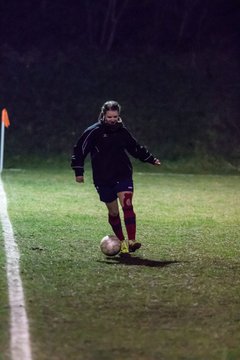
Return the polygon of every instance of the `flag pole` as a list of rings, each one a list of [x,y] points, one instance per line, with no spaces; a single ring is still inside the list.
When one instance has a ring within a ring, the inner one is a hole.
[[[2,173],[3,167],[4,150],[4,141],[5,135],[4,137],[5,133],[5,126],[3,121],[1,121],[1,141],[0,158],[0,174]]]
[[[9,127],[10,123],[7,111],[5,108],[2,110],[1,127],[1,139],[0,156],[0,175],[3,169],[4,151],[4,149],[5,127]]]

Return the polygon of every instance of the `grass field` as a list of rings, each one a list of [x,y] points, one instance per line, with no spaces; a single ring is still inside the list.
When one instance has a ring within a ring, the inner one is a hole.
[[[104,235],[111,233],[104,204],[100,203],[91,180],[91,173],[87,171],[85,184],[76,184],[71,170],[53,167],[46,168],[24,169],[17,171],[6,170],[2,175],[9,202],[9,213],[21,254],[21,272],[26,298],[34,360],[124,360],[240,360],[240,240],[240,185],[239,176],[167,174],[146,165],[136,169],[134,205],[137,216],[138,238],[144,245],[129,261],[118,258],[106,258],[99,252],[99,242]],[[0,259],[0,359],[8,359],[8,305],[4,264],[4,250],[1,245]]]

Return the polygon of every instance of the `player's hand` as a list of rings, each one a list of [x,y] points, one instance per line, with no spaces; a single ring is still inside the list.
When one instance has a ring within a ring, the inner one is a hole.
[[[155,158],[154,161],[154,165],[158,166],[162,164],[161,163],[159,159]]]
[[[84,183],[84,176],[76,176],[76,182],[80,183]]]

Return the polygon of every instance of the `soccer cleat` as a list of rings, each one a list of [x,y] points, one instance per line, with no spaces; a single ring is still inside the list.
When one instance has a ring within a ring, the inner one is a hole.
[[[121,247],[120,254],[129,254],[129,249],[128,242],[126,240],[122,240],[124,241],[121,241]]]
[[[134,252],[140,248],[141,247],[141,243],[140,242],[132,241],[134,240],[129,240],[129,252]]]

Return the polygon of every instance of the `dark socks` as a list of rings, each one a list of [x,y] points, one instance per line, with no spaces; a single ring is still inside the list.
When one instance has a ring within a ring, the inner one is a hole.
[[[109,214],[108,220],[109,218],[109,223],[111,226],[114,232],[118,239],[123,240],[124,240],[124,237],[122,229],[121,220],[119,214],[117,216],[113,216]]]
[[[124,216],[124,220],[129,240],[135,240],[136,234],[136,216],[133,210],[133,206],[124,206],[123,209]]]

